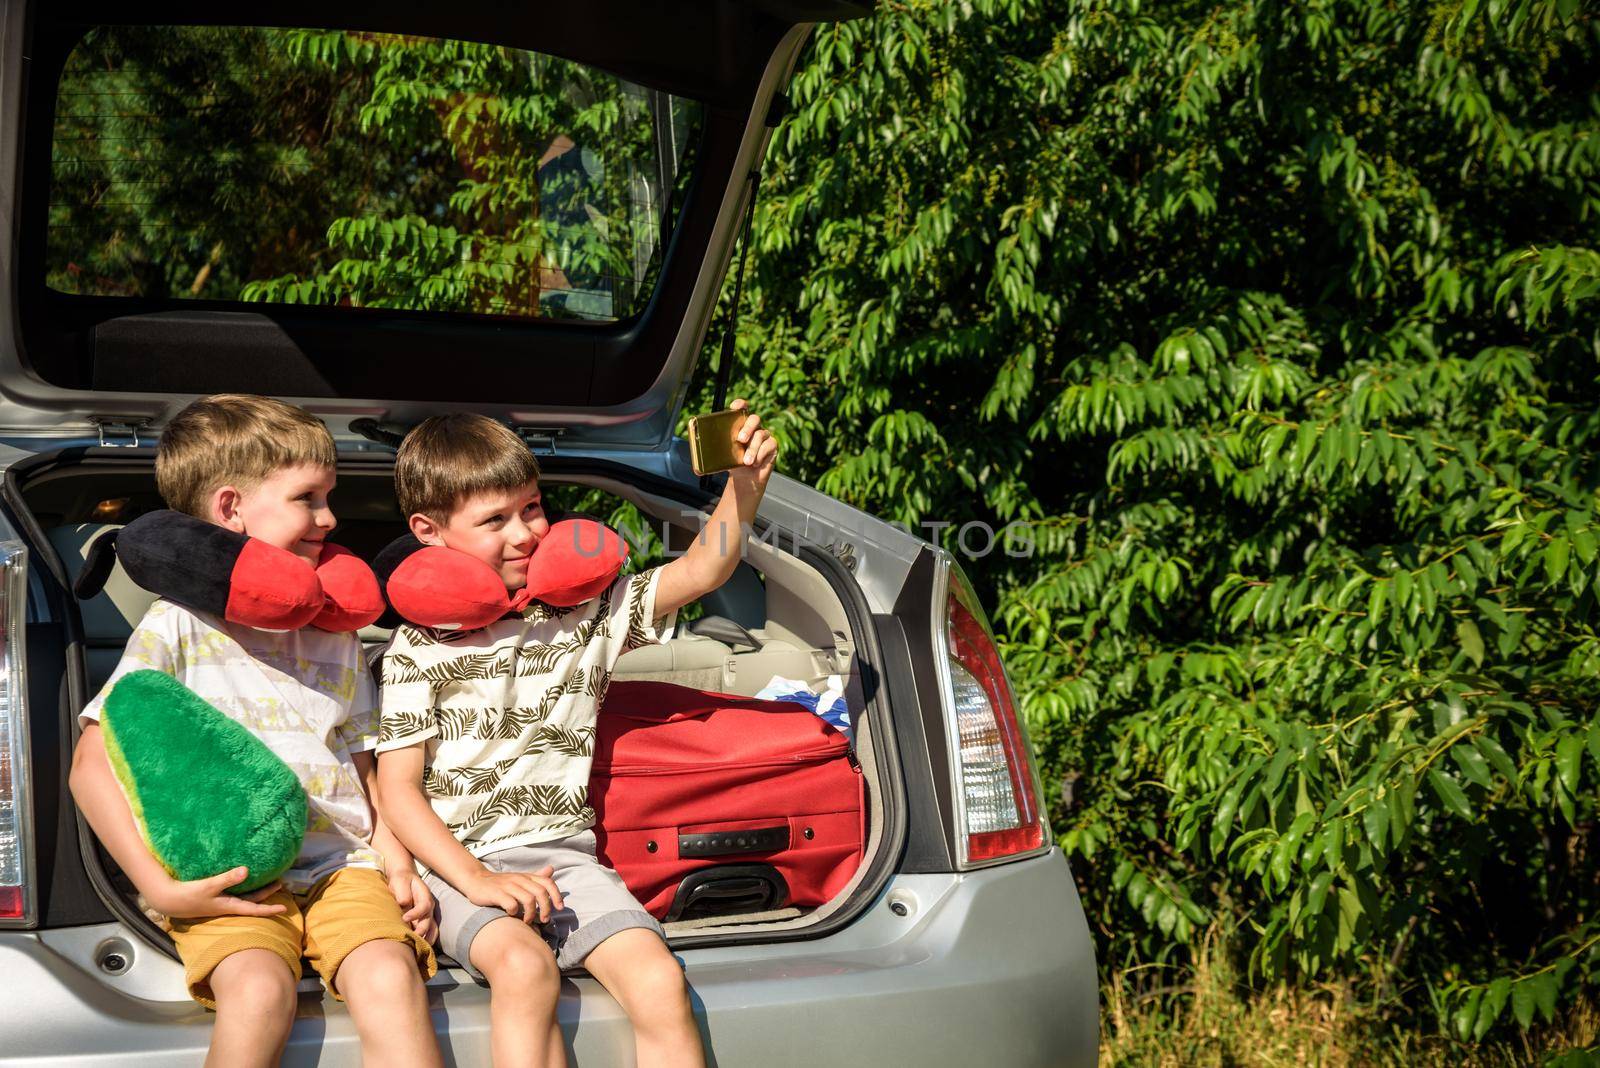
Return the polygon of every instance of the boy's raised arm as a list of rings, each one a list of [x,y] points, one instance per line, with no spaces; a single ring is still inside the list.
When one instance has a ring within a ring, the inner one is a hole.
[[[684,555],[668,562],[662,569],[655,600],[655,615],[663,616],[721,587],[732,575],[742,556],[745,533],[752,523],[775,465],[777,443],[761,425],[760,416],[751,414],[739,432],[739,439],[745,446],[744,463],[728,472],[726,487],[712,515]],[[735,399],[730,406],[736,410],[749,407],[744,399]]]

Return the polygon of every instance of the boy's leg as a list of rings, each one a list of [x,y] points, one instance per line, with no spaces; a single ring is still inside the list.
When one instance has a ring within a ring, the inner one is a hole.
[[[206,1068],[231,1068],[235,1066],[272,1066],[278,1064],[294,1020],[298,975],[290,972],[276,952],[255,948],[230,954],[211,972],[210,983],[216,1002],[216,1015]]]
[[[281,890],[265,899],[265,903],[285,905],[285,912],[271,916],[222,916],[172,920],[171,934],[185,969],[185,982],[192,997],[216,1013],[207,1065],[276,1065],[293,1024],[303,936],[303,916],[292,894]]]
[[[414,950],[402,942],[383,938],[367,941],[349,953],[336,973],[334,989],[347,1003],[361,1039],[364,1064],[436,1066],[442,1063],[429,1012],[427,996]]]
[[[424,877],[435,900],[440,948],[475,977],[491,984],[491,1045],[494,1065],[544,1064],[556,1068],[566,1065],[565,1046],[557,1017],[560,977],[554,955],[540,929],[534,928],[496,907],[476,905],[437,875]]]
[[[382,874],[369,868],[343,868],[324,880],[308,895],[305,906],[306,956],[337,999],[346,1001],[361,1038],[364,1063],[435,1066],[442,1063],[429,1012],[424,980],[436,970],[431,947],[406,924]]]
[[[479,929],[468,948],[470,967],[484,977],[491,987],[491,1057],[496,1068],[531,1065],[561,1068],[566,1065],[565,1046],[556,1013],[561,979],[554,954],[541,933],[521,920],[503,914]]]
[[[634,898],[616,872],[598,861],[594,832],[586,831],[557,843],[515,848],[493,856],[491,863],[503,857],[529,871],[551,865],[565,904],[550,924],[557,947],[557,962],[562,968],[584,966],[621,1004],[635,1028],[637,1063],[645,1068],[657,1065],[704,1065],[704,1053],[682,970],[666,945],[659,924]]]
[[[610,936],[588,953],[583,965],[619,1001],[635,1029],[637,1064],[643,1068],[655,1066],[704,1066],[704,1053],[681,966],[658,934],[647,928],[628,928]]]

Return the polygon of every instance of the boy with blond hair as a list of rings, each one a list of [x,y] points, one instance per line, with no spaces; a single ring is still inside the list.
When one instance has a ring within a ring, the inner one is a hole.
[[[639,1065],[699,1065],[705,1060],[683,973],[655,919],[632,897],[616,872],[598,861],[587,792],[598,710],[617,659],[630,649],[670,639],[678,608],[720,587],[732,573],[774,465],[777,445],[751,414],[738,433],[746,451],[702,535],[685,555],[636,575],[620,575],[594,600],[566,609],[535,602],[519,614],[465,634],[400,626],[385,655],[380,703],[379,796],[385,817],[422,864],[438,906],[441,948],[491,987],[491,1042],[496,1066],[565,1063],[556,1010],[561,968],[583,965],[617,999],[633,1023]],[[453,415],[427,420],[408,435],[398,452],[395,477],[398,500],[418,540],[463,551],[495,570],[509,592],[525,587],[532,552],[548,533],[537,463],[511,430],[480,415]]]
[[[83,731],[73,756],[69,786],[91,828],[154,911],[167,916],[191,996],[216,1013],[207,1065],[271,1065],[280,1059],[294,1019],[303,954],[335,997],[348,1003],[368,1064],[439,1065],[424,985],[436,968],[430,944],[432,903],[408,853],[375,815],[369,801],[377,736],[376,695],[357,636],[308,628],[291,632],[259,631],[159,598],[141,619],[108,683],[80,714]],[[308,795],[308,822],[300,854],[278,882],[243,897],[224,892],[248,875],[244,867],[192,882],[176,882],[147,848],[108,762],[99,722],[105,696],[120,677],[143,668],[166,672],[255,735],[294,771]],[[159,439],[156,468],[158,489],[171,508],[288,551],[315,567],[336,521],[327,501],[335,482],[335,448],[327,428],[309,413],[276,400],[248,395],[216,395],[193,402],[175,417]]]

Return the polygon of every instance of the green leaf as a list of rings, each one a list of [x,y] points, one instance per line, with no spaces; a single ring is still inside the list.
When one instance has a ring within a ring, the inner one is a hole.
[[[1502,746],[1492,735],[1482,734],[1473,738],[1473,743],[1500,774],[1510,781],[1515,781],[1517,777],[1517,769],[1515,764]]]
[[[1499,977],[1492,981],[1484,991],[1473,1030],[1473,1040],[1481,1040],[1498,1018],[1504,1007],[1511,991],[1512,981],[1507,977]]]
[[[1485,648],[1482,636],[1477,626],[1472,620],[1464,619],[1457,624],[1456,633],[1458,643],[1463,651],[1473,662],[1475,666],[1481,666],[1485,655]]]
[[[1472,808],[1465,794],[1453,778],[1442,773],[1436,767],[1429,769],[1427,777],[1436,794],[1444,807],[1465,820],[1471,821],[1473,817]]]
[[[1339,909],[1336,939],[1336,947],[1342,951],[1348,949],[1355,942],[1357,925],[1363,913],[1363,908],[1359,896],[1355,890],[1348,886],[1341,886],[1338,893]]]
[[[1596,558],[1597,546],[1596,538],[1592,527],[1585,526],[1574,528],[1569,527],[1572,544],[1581,562],[1586,566],[1594,563]]]
[[[1268,768],[1265,780],[1265,791],[1269,797],[1275,799],[1277,788],[1281,782],[1284,774],[1294,756],[1294,750],[1287,746],[1282,746],[1274,756]]]
[[[1303,914],[1303,922],[1307,922],[1304,917],[1314,918],[1320,916],[1334,877],[1333,872],[1324,870],[1314,879],[1308,892]]]
[[[1389,824],[1390,841],[1396,850],[1400,848],[1413,813],[1412,795],[1415,789],[1409,784],[1401,784],[1388,792],[1387,799],[1390,817]]]
[[[1531,1027],[1536,1007],[1532,983],[1525,979],[1514,984],[1511,993],[1511,997],[1514,1017],[1521,1028],[1525,1031]]]
[[[1554,537],[1547,545],[1544,554],[1544,564],[1548,583],[1553,585],[1560,582],[1566,572],[1570,551],[1570,544],[1566,537]]]
[[[1451,756],[1468,780],[1486,789],[1492,788],[1493,783],[1488,764],[1483,755],[1474,747],[1459,743],[1451,747]]]
[[[1581,761],[1585,739],[1583,735],[1574,732],[1566,734],[1556,745],[1556,767],[1560,781],[1569,793],[1576,795],[1581,771]]]
[[[1389,813],[1387,804],[1381,799],[1374,796],[1370,800],[1363,814],[1363,824],[1375,854],[1382,854],[1387,851],[1385,842],[1389,823]]]
[[[1315,824],[1316,818],[1314,812],[1302,812],[1294,819],[1279,845],[1279,851],[1285,855],[1290,864],[1302,840]],[[1287,870],[1283,882],[1288,883]]]
[[[1483,991],[1482,988],[1472,988],[1458,1006],[1453,1017],[1454,1030],[1457,1038],[1462,1041],[1468,1041],[1472,1036]]]
[[[1551,972],[1544,972],[1523,980],[1530,986],[1539,1011],[1546,1021],[1554,1021],[1559,982],[1556,975]]]
[[[1384,608],[1389,585],[1388,581],[1380,579],[1373,582],[1369,599],[1368,614],[1373,626],[1377,626]]]
[[[1119,891],[1125,887],[1133,876],[1135,869],[1131,861],[1125,859],[1120,861],[1114,869],[1112,881],[1112,889]]]

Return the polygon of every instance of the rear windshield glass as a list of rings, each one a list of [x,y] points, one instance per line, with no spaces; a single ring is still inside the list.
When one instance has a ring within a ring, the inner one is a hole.
[[[73,50],[61,75],[55,120],[47,250],[48,285],[64,294],[324,305],[606,321],[630,317],[649,300],[700,129],[698,104],[639,86],[593,68],[535,52],[453,40],[307,29],[117,26],[90,31]]]

